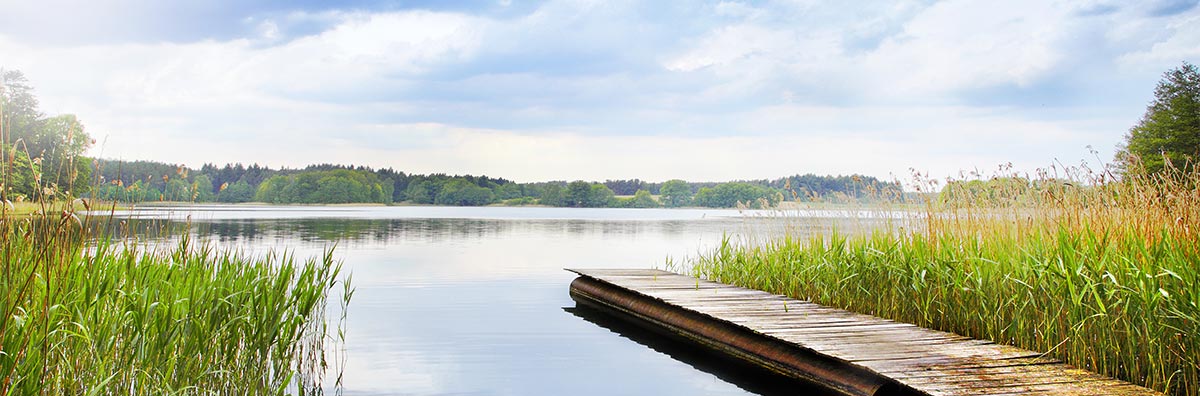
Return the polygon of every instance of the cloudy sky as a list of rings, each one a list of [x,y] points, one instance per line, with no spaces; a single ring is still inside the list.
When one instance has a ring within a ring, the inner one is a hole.
[[[91,154],[109,158],[154,160],[190,165],[237,162],[296,167],[314,163],[359,164],[407,171],[485,174],[523,181],[625,178],[711,180],[782,177],[794,173],[861,174],[907,180],[912,168],[939,177],[974,169],[988,172],[1006,162],[1025,170],[1094,158],[1088,145],[1107,161],[1127,129],[1141,116],[1161,73],[1186,61],[1200,64],[1200,10],[1195,1],[891,1],[538,1],[323,1],[159,0],[0,1],[0,67],[25,71],[48,113],[76,113],[99,143]]]

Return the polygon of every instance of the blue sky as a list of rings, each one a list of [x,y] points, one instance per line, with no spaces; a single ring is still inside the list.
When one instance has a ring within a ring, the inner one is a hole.
[[[1160,74],[1184,61],[1200,64],[1200,10],[1195,1],[1122,2],[732,1],[348,1],[160,1],[132,0],[0,2],[0,67],[23,70],[35,86],[47,113],[77,113],[100,143],[92,153],[108,158],[147,159],[190,165],[236,162],[295,167],[313,163],[352,163],[410,171],[485,174],[523,181],[624,178],[718,180],[779,177],[795,173],[862,174],[906,180],[914,170],[941,178],[977,169],[985,174],[1009,162],[1020,171],[1095,160],[1090,145],[1104,161],[1143,112]]]

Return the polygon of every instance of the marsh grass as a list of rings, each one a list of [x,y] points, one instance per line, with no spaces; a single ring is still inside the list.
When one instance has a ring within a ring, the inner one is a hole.
[[[1032,177],[1007,177],[986,189],[943,189],[941,196],[927,193],[923,208],[905,219],[889,221],[867,232],[822,234],[805,237],[782,237],[760,244],[727,239],[717,248],[689,261],[693,273],[700,277],[756,288],[856,311],[1039,351],[1084,368],[1177,395],[1200,395],[1200,229],[1200,175],[1171,170],[1160,175],[1133,175],[1117,181],[1110,174],[1081,167],[1053,168]],[[926,181],[918,186],[930,192],[936,183]]]
[[[14,203],[6,198],[5,183],[0,182],[0,395],[320,395],[328,388],[341,393],[346,311],[354,290],[329,248],[322,257],[300,260],[286,252],[255,256],[196,243],[189,237],[190,226],[119,219],[114,216],[115,205],[100,209],[98,204],[75,198],[51,186],[39,186],[36,196]],[[13,167],[12,152],[0,153],[0,161],[6,161],[0,181],[9,181],[18,172],[35,172],[37,183],[42,183],[38,169]],[[326,318],[326,306],[340,304],[340,318],[333,324]],[[333,385],[324,383],[328,372],[336,375]],[[328,301],[332,291],[341,301]],[[150,240],[176,241],[165,245]]]
[[[342,280],[340,264],[334,261],[331,249],[322,257],[301,261],[287,254],[270,254],[256,258],[232,251],[218,251],[209,246],[196,246],[186,237],[170,249],[149,249],[93,236],[86,229],[91,221],[75,221],[71,214],[59,217],[0,217],[0,383],[0,395],[69,394],[197,394],[245,395],[321,393],[327,365],[324,353],[326,344],[345,337],[340,325],[332,332],[324,317],[329,293]],[[353,290],[343,290],[343,312]]]

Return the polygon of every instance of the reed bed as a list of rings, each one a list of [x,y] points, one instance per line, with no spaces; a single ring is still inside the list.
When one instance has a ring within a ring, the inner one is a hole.
[[[300,261],[288,254],[269,254],[257,257],[195,244],[185,236],[174,247],[154,250],[106,237],[97,238],[91,228],[105,228],[81,214],[63,212],[26,216],[0,215],[0,395],[74,394],[79,395],[154,394],[177,395],[242,395],[321,394],[330,384],[325,384],[326,371],[336,371],[337,359],[327,363],[326,349],[341,340],[344,321],[330,326],[325,313],[331,291],[340,286],[342,313],[353,293],[331,251],[320,257]]]
[[[984,189],[948,189],[904,221],[895,221],[865,233],[785,237],[765,243],[745,243],[727,239],[721,246],[689,261],[695,276],[810,300],[819,303],[1043,352],[1074,365],[1176,395],[1200,395],[1200,191],[1200,175],[1173,170],[1157,175],[1131,175],[1116,181],[1111,174],[1077,167],[1047,171],[1033,177],[1006,177]]]

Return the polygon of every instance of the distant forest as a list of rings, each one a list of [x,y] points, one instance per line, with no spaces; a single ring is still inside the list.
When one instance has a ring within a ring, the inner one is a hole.
[[[869,176],[836,176],[798,175],[771,180],[750,180],[727,182],[693,182],[675,180],[659,183],[637,180],[608,180],[604,182],[572,181],[521,183],[486,176],[431,174],[410,174],[389,168],[375,169],[369,167],[323,164],[297,169],[272,169],[257,165],[229,164],[222,166],[207,164],[198,169],[152,161],[96,160],[92,190],[87,195],[99,199],[131,203],[156,201],[297,204],[372,203],[384,204],[405,203],[459,206],[508,205],[542,205],[562,207],[609,207],[632,208],[668,207],[772,207],[783,201],[812,201],[857,202],[900,198],[903,193],[899,182],[884,182]]]
[[[717,183],[674,180],[658,183],[637,180],[609,180],[602,183],[578,180],[523,183],[485,176],[434,174],[409,174],[398,170],[326,164],[313,165],[300,169],[272,169],[257,165],[229,164],[222,166],[207,164],[197,169],[159,162],[92,159],[83,155],[95,142],[86,131],[82,122],[72,115],[49,116],[42,112],[31,84],[20,71],[0,69],[0,202],[14,202],[87,197],[130,203],[162,201],[185,202],[260,202],[277,204],[400,203],[465,206],[504,205],[542,205],[562,207],[612,207],[635,208],[664,207],[772,207],[784,201],[823,201],[844,202],[894,200],[904,195],[900,184],[865,176],[836,176],[798,175],[771,180],[749,180]]]

